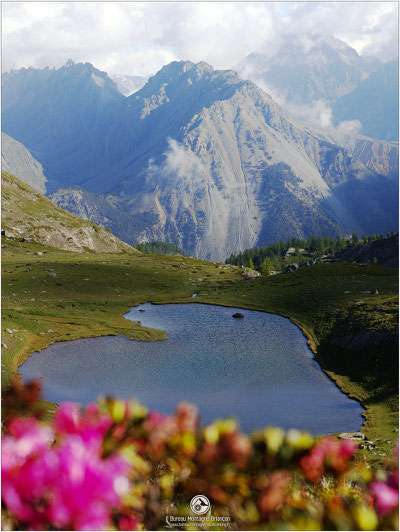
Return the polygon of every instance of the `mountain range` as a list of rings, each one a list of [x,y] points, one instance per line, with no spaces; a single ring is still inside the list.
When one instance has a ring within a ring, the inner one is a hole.
[[[115,82],[91,64],[70,62],[58,69],[23,69],[3,74],[3,131],[26,147],[43,167],[48,195],[55,203],[83,217],[110,228],[116,235],[130,243],[156,239],[172,242],[198,257],[219,260],[246,248],[292,237],[307,237],[313,234],[345,235],[353,231],[370,233],[391,231],[397,224],[397,146],[335,129],[326,130],[310,126],[293,119],[267,94],[253,82],[243,79],[233,70],[214,70],[208,63],[174,62],[164,67],[147,81],[144,87],[128,97],[121,94]]]

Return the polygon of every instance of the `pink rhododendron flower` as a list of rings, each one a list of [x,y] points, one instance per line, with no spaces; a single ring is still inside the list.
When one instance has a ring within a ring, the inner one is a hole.
[[[316,482],[321,477],[327,466],[337,472],[342,472],[345,468],[348,461],[355,453],[358,447],[356,443],[347,440],[343,441],[339,441],[329,437],[322,439],[310,452],[310,453],[301,459],[300,464],[309,480]]]
[[[390,513],[393,509],[398,507],[399,499],[399,493],[398,470],[396,470],[387,480],[386,482],[378,481],[371,483],[370,488],[375,498],[377,508],[380,513],[384,515]]]
[[[138,520],[134,517],[131,516],[129,517],[124,516],[119,518],[118,523],[119,530],[124,531],[132,531],[137,530],[138,526]]]
[[[169,416],[165,414],[162,414],[156,411],[151,411],[153,412],[150,412],[147,419],[147,423],[150,429],[150,426],[154,427],[165,422],[165,421],[169,419]]]
[[[98,407],[88,406],[82,416],[78,406],[68,403],[60,407],[55,417],[54,425],[59,437],[59,442],[52,445],[55,433],[34,419],[17,418],[10,423],[9,434],[4,436],[2,444],[2,497],[8,509],[18,519],[33,529],[40,529],[47,523],[54,527],[81,530],[98,530],[108,528],[110,524],[111,510],[121,504],[121,497],[129,491],[130,487],[128,479],[129,465],[120,455],[114,454],[106,459],[102,459],[102,439],[111,424],[110,418],[100,413]]]
[[[44,457],[54,436],[51,429],[40,424],[36,419],[22,418],[17,418],[10,423],[9,434],[5,435],[2,440],[2,497],[7,506],[18,519],[30,522],[39,521],[42,517],[42,512],[31,504],[33,498],[38,499],[43,497],[48,477],[48,470],[46,466],[48,462]]]
[[[61,405],[57,410],[54,421],[54,426],[57,432],[61,435],[67,435],[78,434],[84,440],[87,445],[92,445],[97,447],[100,445],[105,434],[113,422],[111,417],[100,412],[98,405],[94,403],[90,403],[86,406],[83,417],[77,404],[66,402]]]

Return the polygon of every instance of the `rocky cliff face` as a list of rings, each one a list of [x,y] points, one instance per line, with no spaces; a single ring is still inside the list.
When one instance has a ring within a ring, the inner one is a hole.
[[[46,198],[15,177],[8,173],[2,171],[2,229],[7,237],[20,238],[35,241],[48,246],[52,246],[63,250],[79,252],[87,251],[102,252],[126,252],[139,253],[138,251],[120,240],[101,227],[89,222],[82,220],[76,216],[59,208]]]
[[[393,230],[397,219],[396,147],[361,137],[313,128],[293,120],[265,93],[253,83],[239,78],[234,71],[216,71],[207,63],[174,62],[160,70],[141,90],[126,99],[120,94],[111,80],[90,65],[71,65],[43,74],[31,74],[35,79],[43,75],[52,77],[45,86],[57,87],[62,79],[61,96],[53,103],[49,93],[48,110],[37,104],[37,88],[33,85],[26,86],[22,92],[32,104],[30,119],[22,128],[18,101],[11,98],[9,85],[17,85],[16,78],[27,76],[27,72],[11,74],[12,80],[6,79],[5,99],[8,100],[5,127],[19,131],[17,139],[28,135],[48,175],[52,176],[50,191],[62,185],[51,197],[57,204],[107,226],[130,242],[156,239],[169,241],[200,257],[220,260],[242,249],[290,237],[307,237],[313,234],[335,235],[366,231],[367,210],[374,207],[371,225],[380,224],[372,232]],[[25,132],[30,123],[38,124],[38,132]],[[62,121],[68,107],[68,128]],[[78,104],[72,105],[77,88],[79,92]],[[79,184],[81,190],[71,188]]]
[[[1,134],[1,160],[2,170],[18,176],[26,183],[36,190],[44,194],[46,191],[46,182],[47,180],[44,174],[42,166],[21,143],[3,133]]]

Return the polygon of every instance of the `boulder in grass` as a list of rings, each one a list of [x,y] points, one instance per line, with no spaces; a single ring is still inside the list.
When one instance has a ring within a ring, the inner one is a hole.
[[[345,433],[341,433],[340,435],[337,436],[341,439],[352,440],[358,440],[356,441],[364,440],[365,438],[365,436],[360,432],[349,432]]]

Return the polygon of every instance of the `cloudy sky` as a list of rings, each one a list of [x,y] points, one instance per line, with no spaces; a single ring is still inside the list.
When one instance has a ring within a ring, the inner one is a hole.
[[[235,65],[249,53],[255,51],[265,51],[284,33],[310,34],[317,33],[336,36],[354,47],[360,54],[371,55],[387,60],[397,56],[397,2],[275,2],[269,3],[167,2],[2,2],[3,54],[3,71],[25,67],[61,66],[69,57],[76,61],[88,61],[111,74],[149,75],[171,60],[207,61],[216,68],[229,68]]]

